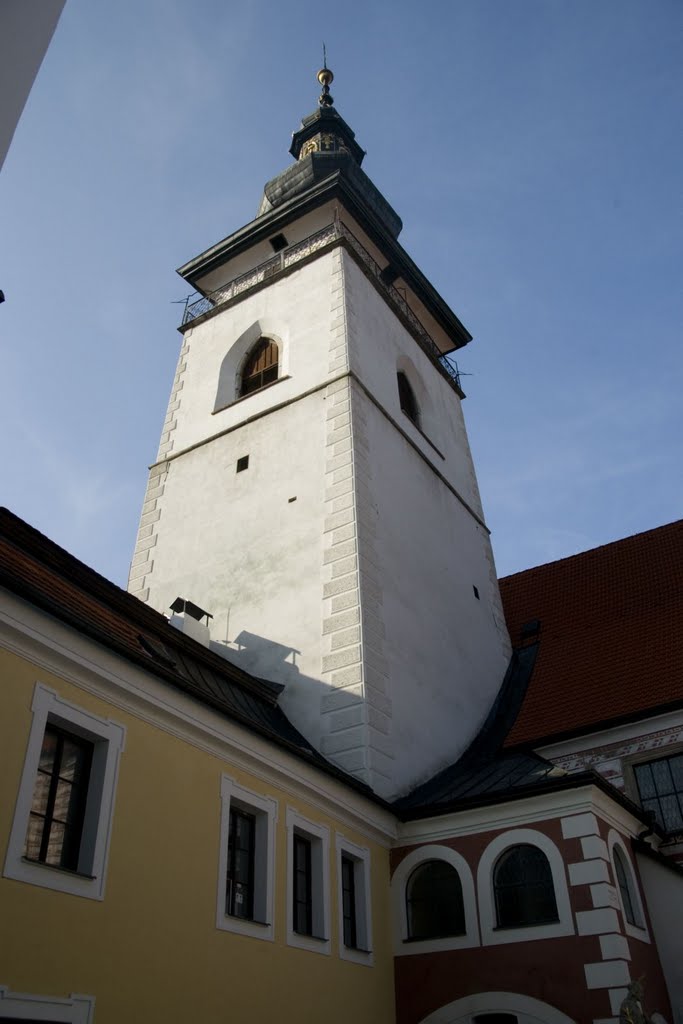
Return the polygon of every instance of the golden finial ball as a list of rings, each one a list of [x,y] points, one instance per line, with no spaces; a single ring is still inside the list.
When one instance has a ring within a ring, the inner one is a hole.
[[[329,86],[334,78],[333,72],[327,68],[323,68],[317,73],[317,78],[322,87]]]

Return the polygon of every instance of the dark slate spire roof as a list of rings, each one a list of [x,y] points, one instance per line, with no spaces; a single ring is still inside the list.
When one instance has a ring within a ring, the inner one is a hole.
[[[336,173],[340,173],[373,211],[393,238],[397,238],[402,228],[402,221],[361,168],[365,153],[355,139],[355,133],[334,107],[328,84],[333,80],[333,73],[325,67],[317,74],[323,88],[317,110],[302,119],[301,127],[293,134],[290,152],[297,162],[287,168],[266,184],[258,215],[263,215]]]

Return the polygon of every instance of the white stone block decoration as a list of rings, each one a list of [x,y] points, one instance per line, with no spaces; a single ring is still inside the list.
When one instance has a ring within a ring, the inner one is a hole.
[[[598,836],[591,836],[581,838],[581,844],[583,855],[586,860],[595,858],[599,858],[609,861],[609,854],[606,842]]]
[[[577,928],[580,935],[596,935],[616,932],[620,931],[618,914],[613,908],[602,908],[600,909],[576,912],[576,918]]]
[[[617,959],[630,960],[631,956],[627,938],[621,935],[615,934],[600,935],[600,944],[602,957],[604,960]]]
[[[628,985],[630,981],[630,972],[628,963],[623,960],[614,960],[585,964],[584,968],[587,988],[592,989],[609,988],[620,985]]]
[[[590,886],[591,897],[594,907],[613,907],[620,910],[620,905],[616,889],[614,886],[604,883],[599,883]]]
[[[590,813],[585,813],[566,817],[561,819],[562,834],[565,839],[599,834],[598,822],[594,814]]]
[[[610,877],[608,864],[605,860],[599,859],[578,862],[568,865],[571,886],[610,881]]]

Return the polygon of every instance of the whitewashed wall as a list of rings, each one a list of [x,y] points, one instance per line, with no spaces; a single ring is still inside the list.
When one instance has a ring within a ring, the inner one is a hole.
[[[180,595],[211,612],[213,647],[253,673],[286,685],[281,703],[295,724],[323,753],[386,796],[395,796],[456,758],[475,733],[497,693],[507,665],[510,650],[459,399],[348,254],[339,247],[254,293],[185,334],[157,463],[151,473],[129,588],[162,612]],[[278,339],[282,380],[232,405],[239,369],[252,342],[262,333]],[[398,368],[409,376],[421,407],[424,437],[400,410],[396,379]],[[249,469],[236,474],[237,458],[249,455]]]
[[[681,936],[681,923],[683,919],[683,877],[667,866],[659,864],[647,855],[637,854],[637,862],[649,912],[658,952],[667,986],[674,1016],[674,1024],[683,1024],[683,944]],[[644,984],[647,990],[647,978]]]

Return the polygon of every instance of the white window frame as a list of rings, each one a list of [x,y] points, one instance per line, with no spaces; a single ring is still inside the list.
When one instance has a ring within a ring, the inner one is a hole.
[[[371,858],[369,849],[355,844],[340,833],[335,833],[336,854],[339,956],[343,959],[367,966],[373,966],[371,896],[370,890]],[[358,947],[347,947],[344,942],[343,910],[342,861],[344,855],[354,863],[354,879],[356,932]]]
[[[109,719],[105,719],[86,711],[61,697],[56,691],[38,682],[34,690],[31,708],[33,717],[3,873],[8,878],[82,897],[99,900],[104,898],[105,883],[120,757],[125,745],[125,727]],[[45,730],[48,724],[53,724],[92,743],[94,747],[77,872],[29,860],[24,855],[26,838],[36,779]]]
[[[482,944],[489,945],[539,940],[574,934],[575,930],[567,883],[567,873],[563,857],[555,843],[543,832],[530,829],[516,829],[500,834],[490,842],[480,858],[477,875]],[[558,921],[548,924],[533,925],[516,928],[498,928],[496,918],[493,874],[495,865],[502,853],[509,848],[522,844],[536,846],[545,854],[550,865],[558,914]]]
[[[258,794],[242,787],[231,777],[224,774],[221,778],[221,815],[216,917],[216,928],[268,941],[274,941],[275,826],[278,816],[278,804],[275,799]],[[228,860],[228,850],[231,804],[255,816],[254,919],[248,920],[228,915],[225,910]]]
[[[394,951],[397,956],[413,955],[475,947],[480,945],[475,888],[472,870],[463,856],[449,846],[437,844],[429,844],[413,850],[402,859],[393,875],[391,882],[394,932]],[[462,935],[420,940],[409,940],[409,933],[406,900],[406,887],[413,872],[420,864],[436,860],[445,861],[457,871],[462,888],[466,933]]]
[[[646,922],[646,917],[633,863],[622,838],[615,829],[611,829],[608,835],[608,847],[610,858],[610,863],[614,877],[614,885],[617,895],[619,908],[621,912],[623,927],[626,934],[641,941],[650,943],[650,937]],[[623,859],[627,875],[627,881],[633,906],[639,919],[644,924],[640,926],[632,924],[627,920],[620,887],[618,881],[614,853],[614,848],[618,848]]]
[[[306,818],[291,807],[287,807],[286,818],[287,844],[287,944],[299,948],[329,956],[331,952],[330,927],[329,864],[329,829]],[[313,930],[318,933],[311,936],[301,935],[294,930],[293,902],[293,867],[294,863],[293,840],[295,834],[301,835],[311,842],[311,851]]]
[[[94,1016],[95,997],[86,995],[72,994],[66,998],[61,998],[10,991],[7,986],[0,986],[0,1020],[6,1017],[21,1020],[27,1020],[55,1022],[64,1022],[64,1024],[91,1024]]]

